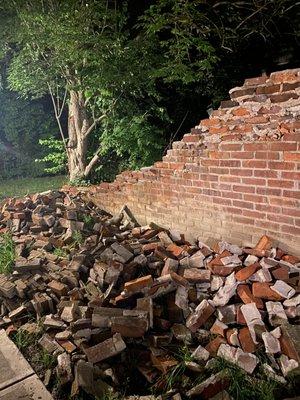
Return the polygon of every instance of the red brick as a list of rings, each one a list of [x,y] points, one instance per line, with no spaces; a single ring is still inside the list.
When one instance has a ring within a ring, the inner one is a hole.
[[[283,71],[279,71],[271,73],[270,78],[274,83],[279,83],[294,82],[298,81],[299,78],[297,76],[297,70],[285,70]]]
[[[239,108],[234,109],[230,112],[235,116],[243,116],[248,115],[250,114],[249,110],[243,107],[239,107]]]
[[[246,280],[256,272],[260,267],[261,266],[257,263],[255,263],[241,269],[237,272],[235,274],[236,279],[239,281],[244,281]]]
[[[254,86],[264,84],[268,78],[265,74],[264,76],[263,76],[252,78],[245,79],[244,85],[249,86],[256,85]]]
[[[274,143],[270,143],[270,150],[275,151],[296,151],[297,149],[297,143],[280,142],[276,142]]]
[[[288,197],[298,199],[300,199],[300,191],[295,191],[283,190],[283,195],[284,197]]]
[[[266,235],[263,235],[259,240],[255,247],[256,250],[267,250],[271,249],[272,245],[273,242],[271,238]]]
[[[265,179],[255,178],[242,178],[242,183],[250,185],[265,186],[266,182],[266,180]]]
[[[289,172],[282,171],[281,174],[282,179],[289,179],[297,181],[300,181],[300,172],[293,172],[289,171]]]
[[[242,210],[240,208],[228,207],[227,206],[226,211],[229,213],[233,214],[240,215],[242,214]]]
[[[231,205],[231,201],[230,199],[218,198],[213,198],[213,203],[224,205],[229,206],[227,205]]]
[[[263,219],[265,218],[265,214],[261,213],[257,211],[245,210],[243,210],[243,215],[247,217],[259,219]]]
[[[150,275],[149,275],[130,281],[126,282],[124,286],[124,290],[128,291],[126,292],[134,293],[138,292],[144,288],[152,286],[153,282],[152,276]]]
[[[267,188],[257,187],[256,189],[256,193],[269,196],[281,196],[282,194],[282,193],[281,189],[273,188]]]
[[[236,134],[226,135],[222,136],[221,138],[222,142],[227,141],[233,141],[240,140],[242,139],[242,135],[239,133],[234,133]]]
[[[219,348],[222,343],[226,344],[227,343],[225,339],[219,336],[217,337],[208,343],[205,347],[205,348],[210,354],[210,355],[214,357],[217,356],[217,352]]]
[[[239,285],[237,288],[237,293],[238,295],[245,304],[252,303],[254,302],[256,304],[257,308],[262,309],[264,308],[264,304],[262,300],[259,298],[257,298],[252,294],[248,285]]]
[[[283,261],[286,261],[292,264],[295,264],[300,262],[300,258],[297,257],[292,255],[286,254],[288,255],[284,255],[282,258]]]
[[[239,143],[221,143],[220,145],[220,149],[224,151],[237,151],[242,150],[242,148],[243,144]]]
[[[283,93],[284,91],[288,91],[293,90],[299,87],[300,86],[300,82],[298,81],[299,82],[291,83],[283,83],[282,88]]]
[[[289,215],[295,217],[299,217],[300,219],[300,208],[294,209],[283,208],[282,211],[283,214],[285,215]]]
[[[268,182],[268,186],[272,187],[287,188],[294,188],[295,184],[295,182],[294,181],[282,180],[269,179]]]
[[[241,161],[237,160],[220,160],[219,163],[220,166],[223,167],[240,167],[241,165]]]
[[[277,94],[270,96],[271,102],[274,103],[285,102],[291,99],[298,99],[299,97],[296,93],[292,92],[284,92],[286,93]]]
[[[233,190],[238,192],[245,193],[255,193],[255,188],[247,186],[243,186],[233,185]]]
[[[280,207],[272,206],[265,204],[257,204],[256,203],[255,208],[259,211],[270,213],[279,213],[281,212],[281,208]]]
[[[284,152],[284,160],[287,161],[293,161],[300,162],[300,152],[296,153],[295,151],[295,153],[289,152]]]
[[[230,174],[236,176],[234,175],[248,177],[252,176],[253,172],[251,169],[235,169],[231,168],[230,170]]]
[[[256,89],[256,93],[259,94],[272,94],[280,91],[280,85],[278,84],[276,85],[260,86]]]
[[[279,152],[271,151],[273,152],[267,151],[269,152],[261,151],[257,151],[255,154],[255,159],[270,160],[279,160],[280,158],[280,154]]]
[[[276,178],[278,177],[278,173],[277,171],[267,170],[254,170],[254,176],[257,177],[272,178]]]
[[[252,117],[247,119],[247,123],[256,124],[263,124],[268,123],[269,119],[268,117],[264,116],[254,116]]]
[[[230,152],[231,158],[236,159],[234,158],[241,159],[253,159],[254,157],[254,153],[249,151],[243,151],[239,152]]]
[[[254,225],[254,220],[249,218],[243,217],[233,217],[233,220],[239,223],[243,224]]]
[[[268,214],[267,216],[267,220],[268,219],[271,221],[287,224],[293,225],[293,224],[294,221],[292,217],[287,216],[279,214]]]
[[[248,201],[256,203],[265,203],[267,202],[267,198],[266,196],[262,196],[253,194],[244,194],[243,197],[245,201]]]
[[[228,130],[229,129],[225,126],[221,127],[215,127],[213,126],[209,128],[209,133],[212,134],[225,134]]]
[[[271,271],[274,278],[278,280],[283,280],[285,281],[289,279],[289,268],[285,266],[284,266],[274,269]]]
[[[278,198],[274,197],[275,198],[270,198],[269,201],[271,205],[276,205],[290,207],[298,207],[298,203],[297,200],[291,199]]]
[[[273,161],[269,161],[268,164],[268,168],[272,170],[294,170],[295,168],[295,163],[287,162]]]
[[[256,168],[260,169],[261,168],[265,169],[267,167],[267,163],[266,161],[254,160],[243,160],[242,163],[242,167],[249,168]]]
[[[255,90],[254,88],[247,88],[243,89],[238,89],[231,92],[230,96],[232,99],[248,95],[250,95],[254,94]]]
[[[221,120],[216,118],[211,118],[209,119],[204,119],[200,121],[200,125],[203,126],[209,127],[211,126],[215,126],[220,124]]]
[[[277,301],[282,300],[282,297],[276,292],[271,289],[269,284],[265,282],[254,282],[252,285],[252,293],[254,297],[267,300],[273,301]]]
[[[225,182],[235,183],[239,183],[241,182],[241,178],[229,176],[220,176],[219,179],[220,181]]]
[[[213,174],[215,174],[224,175],[229,174],[229,169],[227,168],[213,167],[209,167],[209,172]]]
[[[194,135],[186,134],[182,139],[183,142],[199,142],[200,138],[198,135]]]
[[[240,306],[242,305],[238,305],[236,309],[237,309],[236,320],[237,324],[242,325],[247,325],[243,314],[241,311]]]
[[[244,352],[252,353],[255,352],[256,348],[255,343],[254,343],[252,338],[248,327],[243,327],[245,328],[240,329],[238,337],[242,348]]]
[[[253,203],[249,202],[234,200],[233,202],[233,206],[235,206],[241,208],[253,209],[254,206]]]
[[[300,236],[300,228],[298,228],[288,225],[285,225],[281,226],[281,228],[282,232],[289,233],[287,234],[293,235]]]

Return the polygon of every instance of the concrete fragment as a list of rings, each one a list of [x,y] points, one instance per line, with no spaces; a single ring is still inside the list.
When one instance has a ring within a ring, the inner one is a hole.
[[[229,305],[217,308],[217,315],[219,320],[225,324],[231,324],[236,322],[237,314],[237,312],[235,304],[231,304],[233,305]]]
[[[266,352],[266,353],[273,354],[279,353],[281,349],[279,340],[273,335],[269,332],[263,332],[262,334],[262,338],[265,346]]]
[[[250,332],[252,338],[254,343],[257,344],[255,330],[255,326],[261,326],[264,330],[264,324],[262,320],[261,315],[258,310],[255,304],[256,303],[248,303],[250,304],[245,304],[241,306],[241,311],[244,317]]]
[[[290,298],[290,299],[285,300],[283,303],[283,304],[285,307],[298,306],[300,303],[300,294],[299,294],[295,296]]]
[[[223,306],[227,304],[232,296],[235,294],[238,284],[236,281],[235,277],[234,272],[226,278],[224,286],[218,290],[217,294],[213,297],[213,302],[214,306]]]
[[[200,345],[194,350],[194,351],[191,355],[192,357],[198,361],[207,361],[210,355],[210,354],[205,348]]]
[[[243,369],[250,374],[253,372],[258,362],[258,358],[253,354],[244,352],[239,348],[235,348],[226,344],[221,344],[218,351],[217,355],[227,360],[228,361],[238,365],[239,367]]]
[[[281,280],[277,280],[275,284],[272,286],[270,288],[284,298],[289,299],[294,296],[296,292],[295,291],[292,287],[285,282]]]
[[[254,264],[259,260],[258,257],[257,257],[253,255],[248,255],[245,260],[244,263],[245,267],[247,267]]]
[[[295,360],[294,359],[290,359],[284,354],[283,354],[279,357],[278,362],[282,372],[285,377],[288,376],[289,373],[293,371],[299,367],[299,363]]]
[[[73,381],[73,377],[71,364],[71,360],[70,355],[66,353],[61,353],[63,354],[59,354],[57,358],[57,362],[58,364],[56,368],[57,374],[62,385]]]
[[[266,301],[266,306],[269,317],[269,321],[272,326],[276,326],[280,325],[286,321],[287,321],[287,317],[283,307],[281,303],[279,302],[274,302],[268,301],[267,303]]]

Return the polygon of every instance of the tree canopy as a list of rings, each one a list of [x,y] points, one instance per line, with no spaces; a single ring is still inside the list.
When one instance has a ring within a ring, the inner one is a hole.
[[[242,77],[256,75],[265,70],[295,63],[299,57],[299,4],[291,0],[202,1],[184,0],[131,0],[127,1],[107,0],[13,0],[1,5],[1,22],[0,48],[8,88],[27,101],[50,98],[57,127],[57,133],[50,132],[44,144],[50,148],[50,155],[46,156],[45,162],[55,161],[53,172],[57,172],[67,164],[71,179],[87,179],[97,170],[100,177],[111,177],[122,168],[136,168],[150,164],[161,155],[168,142],[196,123],[210,105],[216,106],[225,95],[229,87],[239,82]],[[37,137],[32,133],[32,141],[37,143]]]

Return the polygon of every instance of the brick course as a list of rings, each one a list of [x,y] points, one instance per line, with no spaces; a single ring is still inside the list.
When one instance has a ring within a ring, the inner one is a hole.
[[[244,86],[230,90],[231,101],[222,102],[221,107],[213,112],[209,119],[204,119],[180,141],[176,141],[161,161],[138,171],[126,171],[117,176],[114,182],[93,187],[89,195],[99,206],[113,213],[117,212],[125,203],[142,225],[153,221],[166,227],[176,229],[186,233],[188,238],[200,237],[203,241],[209,237],[221,238],[238,244],[254,245],[262,234],[267,234],[277,240],[282,248],[292,251],[296,254],[300,254],[300,193],[299,189],[300,163],[300,69],[273,72],[269,77],[265,76],[257,78],[246,79]]]

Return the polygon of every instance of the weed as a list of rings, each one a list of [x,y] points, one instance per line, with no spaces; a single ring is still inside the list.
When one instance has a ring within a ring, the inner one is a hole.
[[[88,214],[83,214],[82,217],[82,219],[87,229],[89,229],[89,230],[93,228],[94,224],[94,220],[92,216]]]
[[[35,362],[36,362],[43,365],[45,369],[51,369],[56,365],[57,361],[55,356],[51,354],[44,350],[42,350],[38,352],[35,357]]]
[[[61,258],[68,258],[69,255],[66,249],[59,248],[55,248],[53,252],[53,254]]]
[[[170,371],[163,376],[161,381],[160,382],[164,381],[164,388],[166,391],[170,390],[175,387],[176,384],[179,383],[182,385],[183,382],[185,377],[184,375],[186,370],[186,362],[192,361],[192,359],[190,351],[187,346],[181,346],[177,352],[173,352],[175,358],[179,361],[177,365],[173,367]]]
[[[37,336],[26,331],[21,329],[19,329],[14,335],[13,333],[12,339],[16,345],[21,351],[27,348],[35,343],[37,339]]]
[[[244,370],[222,358],[217,358],[213,368],[214,372],[224,371],[229,378],[230,384],[228,391],[233,398],[237,400],[274,400],[274,392],[277,386],[278,386],[277,382],[262,374],[258,377],[248,375]]]
[[[79,231],[74,231],[72,235],[72,236],[73,241],[72,248],[78,246],[82,244],[84,240],[84,238],[81,232]]]
[[[12,237],[10,233],[5,233],[1,235],[0,236],[0,273],[8,274],[12,272],[12,267],[15,261],[15,245],[13,241]]]

